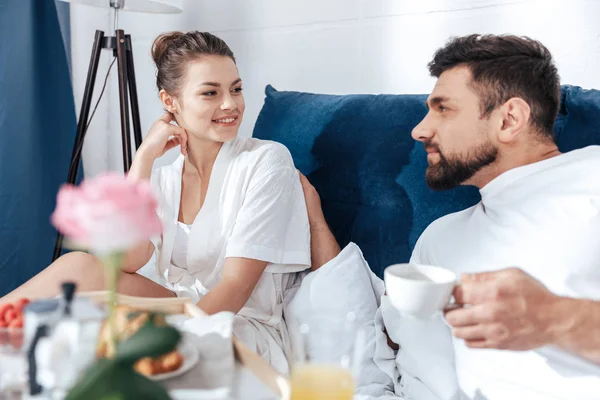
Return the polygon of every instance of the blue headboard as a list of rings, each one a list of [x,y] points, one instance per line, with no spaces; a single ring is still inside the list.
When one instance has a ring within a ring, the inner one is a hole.
[[[343,246],[352,241],[359,245],[374,272],[381,277],[385,267],[391,264],[408,261],[415,243],[421,233],[432,221],[446,214],[464,209],[479,201],[479,193],[474,187],[460,187],[446,192],[434,192],[426,186],[424,175],[427,166],[426,155],[422,145],[411,138],[411,131],[426,114],[425,95],[329,95],[281,91],[267,85],[265,103],[258,117],[253,136],[280,142],[288,147],[299,170],[305,174],[321,195],[325,216],[339,243]],[[600,144],[600,91],[583,89],[572,86],[563,86],[560,114],[554,127],[561,150],[566,151],[592,144]]]

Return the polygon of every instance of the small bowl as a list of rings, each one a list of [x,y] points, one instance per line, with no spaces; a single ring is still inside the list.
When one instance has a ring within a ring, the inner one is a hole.
[[[24,335],[24,329],[20,328],[0,328],[0,398],[13,399],[22,398],[26,390],[27,380],[27,366],[24,345],[23,347]]]
[[[24,328],[0,328],[0,351],[4,353],[15,352],[20,352],[23,346],[24,338]]]

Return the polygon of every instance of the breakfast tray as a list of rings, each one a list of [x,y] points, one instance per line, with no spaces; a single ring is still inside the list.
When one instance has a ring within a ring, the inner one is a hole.
[[[289,393],[289,382],[287,378],[279,373],[257,354],[251,350],[233,335],[232,340],[236,359],[245,367],[249,369],[256,377],[280,398],[286,398]],[[162,312],[166,314],[182,314],[192,318],[205,316],[207,315],[188,298],[144,298],[118,294],[116,302],[120,305],[125,305],[145,310],[149,310]],[[109,296],[108,291],[97,291],[80,293],[76,294],[81,297],[85,297],[97,303],[107,303]]]

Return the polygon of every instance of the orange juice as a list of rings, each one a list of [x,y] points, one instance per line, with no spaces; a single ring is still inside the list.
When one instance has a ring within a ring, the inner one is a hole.
[[[353,378],[350,371],[341,367],[335,365],[311,364],[298,365],[294,368],[291,379],[291,400],[353,400],[354,386]]]

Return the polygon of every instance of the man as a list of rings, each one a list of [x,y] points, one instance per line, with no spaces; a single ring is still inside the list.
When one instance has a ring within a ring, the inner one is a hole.
[[[398,344],[396,394],[417,400],[426,398],[511,399],[575,399],[600,398],[600,225],[600,147],[594,146],[561,154],[552,135],[560,100],[559,77],[550,53],[541,43],[530,39],[512,36],[473,35],[454,39],[437,51],[428,68],[437,82],[427,101],[429,112],[412,133],[414,139],[423,142],[428,154],[427,184],[434,189],[449,189],[459,185],[474,185],[480,189],[482,200],[475,207],[435,220],[418,239],[410,262],[442,266],[462,276],[454,294],[456,301],[466,306],[447,312],[442,318],[424,321],[403,317],[389,306],[384,297],[380,311],[390,338]],[[318,194],[304,177],[303,182],[312,229],[313,263],[318,266],[335,260],[340,250],[323,217]]]

